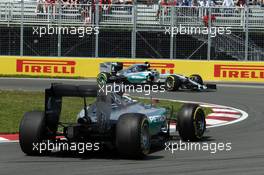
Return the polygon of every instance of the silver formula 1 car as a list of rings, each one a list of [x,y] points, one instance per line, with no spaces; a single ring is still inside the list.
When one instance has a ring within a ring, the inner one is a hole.
[[[176,123],[178,133],[183,140],[188,140],[193,141],[201,139],[206,128],[205,117],[204,111],[196,104],[185,104],[177,114],[172,108],[155,107],[153,104],[143,104],[121,93],[107,93],[109,94],[100,93],[94,87],[82,85],[81,86],[56,84],[45,90],[45,111],[40,111],[28,112],[24,115],[20,124],[19,133],[19,140],[22,151],[28,155],[40,155],[39,152],[33,149],[33,144],[48,141],[55,141],[57,136],[64,136],[68,142],[91,142],[96,141],[106,145],[110,145],[120,153],[120,155],[128,157],[139,158],[148,154],[151,148],[151,144],[158,139],[166,139],[175,134],[176,130],[175,131],[170,128],[171,122]],[[74,97],[81,97],[84,101],[84,105],[77,118],[76,123],[60,123],[60,116],[62,105],[62,99],[67,96]],[[95,102],[86,106],[86,97],[97,97]],[[58,127],[63,127],[63,133],[58,133]]]
[[[123,63],[119,62],[108,62],[100,64],[100,72],[97,77],[97,81],[99,85],[103,85],[109,83],[113,83],[136,84],[165,85],[166,91],[175,91],[181,89],[186,89],[202,91],[203,90],[216,90],[216,84],[204,84],[201,76],[197,74],[194,74],[188,77],[183,75],[177,74],[160,74],[157,70],[151,69],[151,65],[147,62],[143,64],[136,64],[132,65],[126,69],[123,69]]]

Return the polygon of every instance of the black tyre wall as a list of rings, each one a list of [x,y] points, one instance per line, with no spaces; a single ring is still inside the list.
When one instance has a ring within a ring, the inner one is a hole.
[[[33,143],[36,144],[42,142],[45,137],[45,117],[44,112],[35,111],[33,112],[27,112],[23,117],[20,124],[19,131],[19,141],[22,151],[28,155],[37,155],[41,154],[36,150],[33,150]]]
[[[149,142],[149,146],[147,149],[143,150],[141,148],[141,134],[142,126],[148,125],[147,119],[145,115],[137,113],[128,113],[130,114],[125,114],[121,115],[118,121],[116,128],[116,145],[119,152],[122,156],[132,157],[137,158],[141,158],[149,153],[150,145],[150,139]]]
[[[185,104],[181,109],[178,114],[177,124],[177,128],[179,132],[180,137],[185,141],[195,141],[200,140],[206,128],[205,117],[205,115],[203,111],[199,105],[197,104]],[[195,122],[198,118],[202,118],[201,119],[204,123],[203,131],[201,133],[197,133]]]

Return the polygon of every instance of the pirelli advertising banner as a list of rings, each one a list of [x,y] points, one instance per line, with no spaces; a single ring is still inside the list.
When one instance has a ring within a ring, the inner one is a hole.
[[[125,59],[115,58],[117,59],[109,58],[62,58],[26,57],[18,57],[0,56],[0,74],[9,76],[16,75],[26,75],[39,77],[43,76],[54,77],[77,77],[92,78],[96,77],[99,72],[100,63],[107,62],[114,62],[116,61],[123,62],[125,68],[133,64],[139,63],[143,63],[147,61],[150,63],[152,69],[158,69],[162,74],[167,73],[172,73],[182,74],[188,76],[192,74],[200,74],[205,81],[245,82],[251,82],[264,83],[264,62],[248,62],[226,61],[202,61],[180,60],[156,59]]]

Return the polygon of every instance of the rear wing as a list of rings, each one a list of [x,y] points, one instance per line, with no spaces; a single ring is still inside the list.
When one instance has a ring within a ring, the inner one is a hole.
[[[52,84],[50,88],[46,89],[45,92],[46,96],[61,97],[96,97],[97,95],[97,85],[78,85],[60,84]]]
[[[123,69],[123,63],[121,62],[103,62],[105,63],[100,63],[100,72],[105,72],[114,73],[119,71]]]
[[[112,106],[115,102],[120,100],[119,94],[107,93],[101,92],[98,90],[96,85],[77,85],[57,84],[52,84],[51,87],[45,90],[45,115],[48,128],[52,131],[56,131],[57,129],[62,107],[62,97],[84,97],[84,110],[87,110],[87,107],[85,97],[97,97],[95,103],[97,111],[97,118],[98,128],[100,132],[104,132],[108,129],[112,110]],[[85,111],[85,115],[87,115],[87,111]]]
[[[58,124],[62,107],[62,97],[84,97],[82,98],[89,97],[96,97],[97,95],[97,86],[93,85],[94,86],[88,85],[78,85],[58,84],[51,84],[50,88],[45,89],[45,113],[47,125],[51,131],[55,131],[58,126],[57,124]]]
[[[52,131],[56,131],[57,129],[62,107],[62,97],[83,97],[84,99],[84,108],[85,115],[88,115],[86,102],[85,97],[97,97],[95,103],[97,111],[96,113],[97,119],[98,129],[100,132],[104,132],[109,129],[110,123],[109,125],[112,109],[113,99],[111,95],[111,93],[107,94],[100,92],[97,88],[97,86],[85,85],[78,85],[56,84],[52,84],[51,87],[45,90],[45,112],[46,120],[48,128]]]
[[[51,87],[45,90],[45,114],[47,115],[58,116],[60,113],[62,106],[62,97],[96,97],[97,95],[97,86],[93,85],[78,85],[60,84],[51,84]]]
[[[100,63],[100,72],[109,72],[110,74],[111,70],[111,64],[113,63],[109,62],[103,62],[105,63]]]

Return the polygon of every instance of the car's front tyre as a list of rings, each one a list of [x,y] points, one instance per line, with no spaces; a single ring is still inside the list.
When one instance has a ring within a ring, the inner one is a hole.
[[[167,77],[165,81],[165,87],[167,91],[175,91],[179,90],[180,85],[181,87],[181,82],[179,78],[178,77],[174,75],[171,75]]]
[[[197,141],[201,139],[205,131],[206,127],[205,115],[203,109],[197,104],[185,104],[181,109],[178,114],[177,125],[177,129],[182,140],[187,141]]]
[[[200,84],[201,85],[203,85],[203,80],[201,76],[197,74],[194,74],[189,77],[192,81],[193,81]]]

